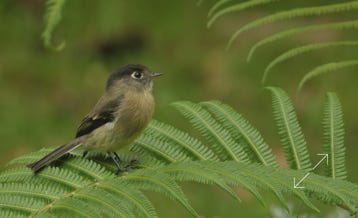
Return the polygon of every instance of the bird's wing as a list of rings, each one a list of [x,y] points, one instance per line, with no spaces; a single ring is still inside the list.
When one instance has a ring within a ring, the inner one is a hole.
[[[116,98],[105,102],[106,103],[101,103],[104,101],[102,97],[96,105],[93,111],[86,116],[81,122],[80,125],[77,130],[76,137],[76,138],[90,133],[94,130],[103,125],[109,122],[113,122],[115,118],[114,114],[121,102],[122,98],[122,96],[120,96]]]

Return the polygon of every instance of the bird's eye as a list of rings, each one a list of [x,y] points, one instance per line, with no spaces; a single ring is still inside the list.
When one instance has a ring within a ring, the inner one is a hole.
[[[134,71],[131,76],[132,76],[132,78],[136,79],[140,79],[144,76],[143,75],[141,72],[135,71]]]

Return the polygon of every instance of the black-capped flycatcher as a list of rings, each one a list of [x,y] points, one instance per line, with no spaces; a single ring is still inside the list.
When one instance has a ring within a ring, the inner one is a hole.
[[[154,110],[154,99],[152,94],[153,78],[161,75],[160,73],[152,72],[145,66],[138,64],[129,64],[115,71],[109,76],[104,94],[98,101],[92,110],[82,121],[77,131],[75,139],[66,144],[59,147],[41,159],[31,164],[27,165],[35,174],[44,167],[74,149],[81,148],[84,150],[84,154],[91,150],[105,152],[109,155],[116,165],[118,169],[117,173],[121,172],[123,168],[119,163],[119,158],[115,151],[131,144],[139,134],[145,127],[151,118]]]

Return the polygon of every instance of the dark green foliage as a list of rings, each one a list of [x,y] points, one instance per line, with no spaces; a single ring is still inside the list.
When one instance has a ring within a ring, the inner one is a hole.
[[[314,197],[326,203],[343,207],[353,213],[357,213],[358,197],[358,185],[345,181],[344,152],[342,129],[342,114],[337,96],[331,93],[327,94],[324,123],[325,133],[325,151],[335,158],[327,169],[329,178],[312,173],[303,182],[305,189],[293,189],[292,178],[303,178],[306,172],[300,169],[309,169],[308,154],[292,104],[284,91],[274,87],[269,87],[273,94],[274,112],[283,146],[293,169],[278,169],[278,164],[272,152],[258,131],[229,106],[217,101],[212,101],[196,104],[189,102],[179,102],[174,104],[192,123],[195,128],[207,139],[205,143],[167,124],[153,120],[131,149],[139,153],[141,169],[132,170],[116,176],[112,165],[103,158],[86,159],[81,157],[80,153],[74,153],[57,161],[54,166],[47,167],[36,176],[25,165],[41,157],[51,150],[45,149],[19,157],[9,163],[7,169],[0,173],[0,215],[5,216],[59,217],[68,215],[82,217],[158,217],[155,207],[142,191],[146,190],[158,192],[183,206],[195,217],[200,217],[191,205],[177,181],[190,181],[199,183],[216,185],[241,202],[233,187],[237,186],[247,190],[263,205],[267,205],[259,191],[267,190],[273,193],[287,209],[286,194],[294,195],[306,205],[314,210],[319,211],[309,198]],[[334,139],[332,144],[328,137]]]

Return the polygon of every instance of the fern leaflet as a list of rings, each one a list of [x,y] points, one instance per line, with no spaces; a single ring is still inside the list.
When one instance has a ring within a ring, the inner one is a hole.
[[[331,177],[334,179],[342,179],[342,180],[346,178],[345,159],[344,135],[343,120],[343,115],[340,102],[336,94],[332,93],[327,93],[326,98],[324,110],[324,117],[323,121],[324,133],[324,149],[327,154],[329,154],[328,165],[326,172],[327,176]]]
[[[251,158],[265,165],[270,165],[278,168],[278,164],[271,150],[265,142],[259,132],[250,125],[248,121],[244,119],[241,115],[237,113],[230,107],[217,101],[210,101],[202,103],[208,110],[214,114],[214,115],[219,121],[231,134],[239,143],[245,150],[247,154],[250,154]]]
[[[221,157],[224,160],[232,159],[233,160],[240,161],[249,162],[247,155],[243,149],[237,144],[229,132],[224,128],[215,120],[211,116],[208,111],[207,111],[199,105],[188,102],[177,102],[172,104],[186,117],[191,121],[194,127],[198,129],[201,134],[206,138],[212,147]]]
[[[282,145],[284,149],[287,159],[292,169],[303,169],[308,170],[311,166],[305,140],[299,124],[292,104],[289,98],[285,92],[281,89],[276,87],[267,87],[266,89],[270,90],[272,94],[273,110],[274,115]]]

